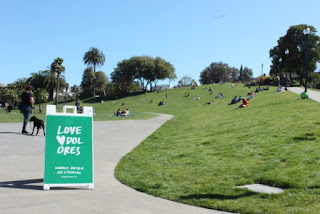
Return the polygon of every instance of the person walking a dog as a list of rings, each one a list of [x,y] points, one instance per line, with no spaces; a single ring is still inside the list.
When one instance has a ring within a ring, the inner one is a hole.
[[[24,117],[22,132],[22,134],[26,134],[30,133],[26,131],[26,127],[29,119],[29,117],[32,112],[32,108],[34,104],[34,100],[32,94],[32,90],[34,89],[32,85],[27,85],[24,92],[22,93],[21,98],[22,103],[21,107],[21,111]]]

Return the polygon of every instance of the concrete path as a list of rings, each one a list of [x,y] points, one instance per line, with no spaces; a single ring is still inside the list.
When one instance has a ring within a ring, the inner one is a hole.
[[[181,204],[151,196],[134,190],[118,182],[114,177],[114,170],[121,157],[132,150],[136,146],[164,123],[173,117],[169,115],[162,115],[148,120],[114,121],[94,122],[94,142],[95,186],[94,190],[65,188],[56,188],[49,191],[42,190],[43,186],[44,149],[45,138],[43,137],[41,129],[39,136],[29,136],[20,134],[22,124],[6,123],[0,123],[0,214],[29,213],[35,214],[38,213],[54,214],[59,213],[74,213],[78,214],[82,213],[135,214],[187,214],[191,213],[198,214],[226,213]]]
[[[309,99],[311,99],[317,102],[320,102],[320,92],[316,91],[315,91],[308,89],[308,93]],[[302,87],[289,87],[288,90],[292,92],[300,95],[303,91],[304,92],[305,89]]]

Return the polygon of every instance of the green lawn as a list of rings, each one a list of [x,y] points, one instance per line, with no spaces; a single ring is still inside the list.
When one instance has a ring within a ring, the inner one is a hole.
[[[320,209],[320,154],[320,135],[319,131],[320,125],[319,103],[309,100],[301,100],[299,95],[288,92],[275,93],[275,88],[257,93],[254,99],[250,101],[250,108],[237,110],[235,105],[227,105],[235,94],[245,96],[249,90],[241,85],[232,88],[228,85],[200,86],[195,91],[185,88],[163,91],[124,100],[142,111],[150,111],[167,113],[175,115],[173,119],[165,124],[130,153],[122,158],[115,171],[116,178],[125,184],[143,192],[171,200],[203,207],[234,212],[247,213],[318,213]],[[234,189],[236,185],[259,183],[285,188],[284,193],[277,195],[270,195],[253,193],[244,189]],[[138,102],[139,98],[157,101],[164,100],[165,106],[160,106]],[[217,99],[212,98],[219,92],[225,93],[226,97]],[[204,103],[212,100],[216,102],[211,105],[204,107]],[[188,91],[192,94],[188,99],[182,95]],[[202,98],[198,102],[191,99],[198,95]],[[213,88],[214,94],[209,96],[208,87]],[[168,99],[164,98],[167,93]]]
[[[308,99],[301,100],[299,95],[288,92],[275,93],[276,88],[257,93],[254,99],[249,101],[251,107],[243,109],[236,110],[237,105],[227,105],[235,95],[247,96],[249,89],[241,85],[232,88],[227,84],[199,86],[194,91],[189,88],[182,88],[150,93],[118,100],[113,104],[111,100],[91,105],[95,108],[95,120],[126,119],[146,119],[154,116],[146,112],[155,112],[171,114],[175,116],[128,154],[122,158],[115,171],[116,178],[123,183],[136,189],[160,197],[192,205],[227,211],[242,213],[319,213],[320,207],[320,152],[320,104]],[[244,189],[236,189],[235,186],[255,183],[265,184],[285,188],[284,193],[277,195],[270,195],[253,193]],[[134,117],[120,118],[111,116],[119,107],[128,108]],[[21,122],[23,117],[19,114],[10,115],[0,112],[0,116],[4,122]],[[227,96],[217,99],[213,98],[221,91]],[[204,103],[212,100],[215,103],[204,107]],[[164,106],[156,106],[160,100],[164,100]],[[209,95],[208,88],[213,88],[213,95]],[[184,97],[185,92],[190,92],[190,97]],[[199,95],[201,100],[192,100]],[[119,106],[120,102],[125,102],[125,106]]]
[[[134,110],[129,109],[131,116],[129,117],[119,117],[113,116],[113,112],[120,108],[122,109],[131,107],[127,105],[119,106],[120,102],[118,100],[114,105],[111,100],[107,102],[105,103],[87,103],[83,102],[81,106],[92,106],[94,109],[94,121],[118,120],[149,119],[156,116],[156,114],[148,113],[139,111],[139,109],[132,109]],[[18,109],[13,110],[13,113],[6,113],[5,109],[0,108],[0,113],[1,123],[18,123],[23,121],[23,116]],[[35,116],[40,119],[45,120],[46,113],[45,110],[47,104],[42,104],[43,113],[39,115],[38,109],[38,105],[36,105],[31,116]],[[62,112],[62,104],[59,104],[58,107],[57,112]],[[74,106],[74,102],[71,102],[66,105]],[[67,110],[68,113],[72,111]]]

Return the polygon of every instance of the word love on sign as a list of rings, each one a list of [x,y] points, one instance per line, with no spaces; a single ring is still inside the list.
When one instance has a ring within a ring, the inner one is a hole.
[[[77,137],[82,134],[82,126],[72,127],[67,126],[62,128],[61,124],[60,126],[59,124],[56,137],[57,141],[60,145],[57,150],[57,154],[69,155],[75,155],[77,156],[81,154],[80,151],[81,146],[80,145],[84,143],[82,142],[81,141],[81,137]],[[66,138],[66,135],[73,135],[71,136],[67,136]]]

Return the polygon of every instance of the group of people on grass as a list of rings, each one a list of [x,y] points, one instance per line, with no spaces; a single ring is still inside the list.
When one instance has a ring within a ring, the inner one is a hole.
[[[130,116],[129,111],[128,109],[121,110],[120,108],[112,114],[114,114],[114,116]]]
[[[237,107],[239,108],[249,107],[248,99],[246,99],[241,96],[237,97],[239,96],[235,96],[228,105],[232,105],[238,103],[242,101],[242,104]]]

